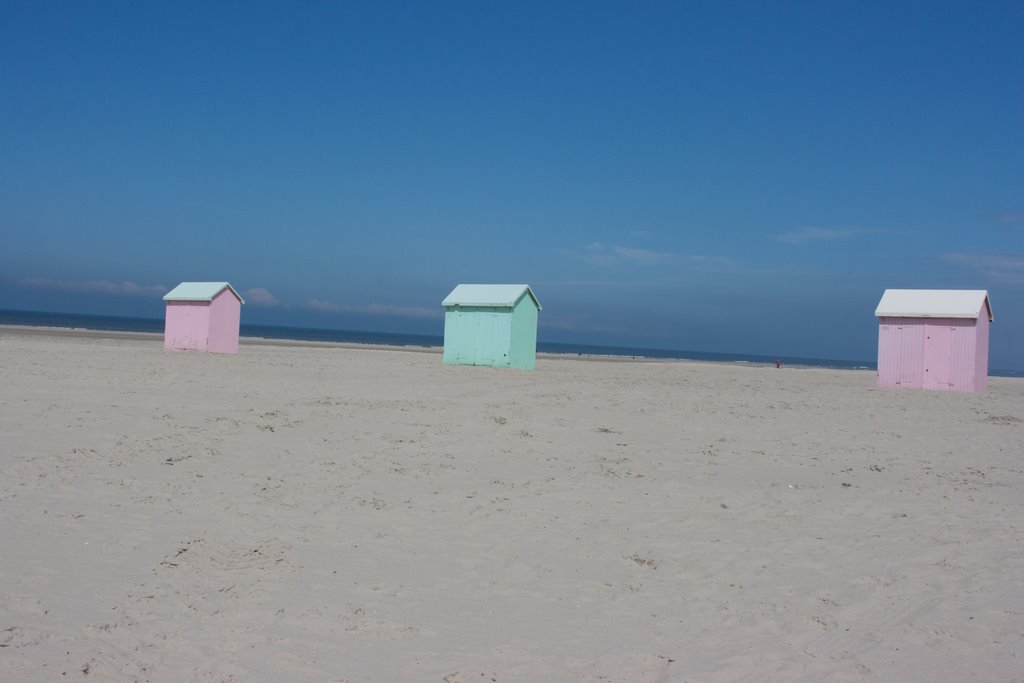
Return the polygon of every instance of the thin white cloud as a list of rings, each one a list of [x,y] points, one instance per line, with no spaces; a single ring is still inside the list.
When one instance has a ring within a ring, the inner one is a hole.
[[[276,307],[282,304],[271,292],[264,288],[250,288],[243,291],[243,296],[248,303],[260,307]]]
[[[993,215],[996,222],[1006,225],[1024,225],[1024,212],[1004,212]]]
[[[645,263],[660,262],[670,260],[675,255],[665,252],[659,252],[646,249],[625,247],[621,246],[613,246],[610,251],[624,260]]]
[[[592,279],[588,280],[580,279],[573,279],[569,280],[561,280],[539,281],[534,284],[538,287],[559,287],[582,288],[621,288],[625,287],[629,288],[659,286],[664,285],[664,280],[626,280],[604,279]]]
[[[961,253],[947,253],[938,258],[941,262],[974,270],[983,277],[991,281],[1007,284],[1024,284],[1024,256],[990,254],[980,253]]]
[[[656,264],[669,261],[673,259],[675,255],[667,252],[660,252],[646,249],[613,245],[608,245],[598,242],[593,242],[578,249],[565,251],[577,259],[596,265],[609,265],[625,263]]]
[[[308,300],[305,305],[308,308],[322,312],[344,312],[344,308],[338,304],[331,302],[314,298]]]
[[[799,245],[808,243],[837,241],[849,239],[861,236],[872,232],[866,229],[843,227],[827,227],[811,226],[773,236],[773,240],[792,245]]]
[[[705,255],[689,255],[684,257],[687,262],[702,269],[712,270],[713,269],[732,269],[737,268],[740,264],[736,260],[729,257]]]
[[[160,298],[170,289],[163,285],[145,286],[130,281],[112,282],[103,280],[83,281],[62,281],[36,277],[18,279],[18,284],[24,287],[57,291],[87,293],[93,293],[152,298]]]
[[[319,312],[402,317],[427,319],[432,318],[440,318],[444,312],[439,308],[413,307],[389,305],[374,303],[361,305],[341,304],[325,300],[313,298],[308,300],[305,305],[308,308]]]
[[[696,270],[712,270],[735,269],[740,265],[735,259],[722,256],[665,252],[640,248],[594,242],[577,249],[565,249],[559,250],[577,259],[597,266],[607,266],[629,264],[654,265],[671,263],[686,266]]]

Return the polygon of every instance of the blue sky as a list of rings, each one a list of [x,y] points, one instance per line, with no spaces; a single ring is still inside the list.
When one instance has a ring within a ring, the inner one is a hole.
[[[920,2],[495,3],[7,2],[0,6],[0,308],[162,317],[161,294],[182,280],[228,280],[249,296],[242,322],[441,334],[441,299],[459,282],[529,282],[543,303],[541,340],[860,360],[874,358],[878,333],[873,311],[884,288],[989,288],[996,317],[992,333],[992,368],[1024,368],[1024,2]]]

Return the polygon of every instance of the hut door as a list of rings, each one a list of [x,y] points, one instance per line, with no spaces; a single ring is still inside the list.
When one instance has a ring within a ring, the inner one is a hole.
[[[190,305],[185,305],[185,328],[184,333],[183,348],[193,350],[199,348],[196,332],[197,323],[196,306]]]
[[[175,302],[167,306],[168,325],[167,332],[170,337],[171,347],[177,349],[192,349],[196,348],[194,337],[195,321],[194,306],[187,302]]]
[[[496,313],[482,311],[476,314],[475,340],[476,345],[474,354],[476,363],[480,365],[494,365],[496,360],[495,350],[496,346],[496,332],[499,320]]]
[[[905,322],[895,326],[891,350],[887,350],[886,356],[892,359],[895,364],[894,374],[897,386],[921,388],[923,384],[923,354],[925,330],[923,325],[911,324]]]
[[[955,329],[948,325],[927,325],[925,333],[924,360],[924,388],[947,389],[951,387],[951,376],[953,337]]]

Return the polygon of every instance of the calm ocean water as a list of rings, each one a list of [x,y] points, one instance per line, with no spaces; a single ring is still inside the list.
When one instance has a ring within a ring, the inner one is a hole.
[[[404,346],[439,347],[444,344],[441,336],[423,335],[242,324],[240,332],[243,337],[308,341],[342,342]],[[0,324],[101,330],[163,333],[164,321],[159,319],[8,310],[0,310]],[[736,354],[544,342],[538,342],[538,351],[557,354],[673,359],[758,364],[774,364],[776,356]],[[784,364],[843,369],[875,369],[874,362],[792,357],[781,357]],[[990,375],[1020,377],[1024,372],[992,369]]]

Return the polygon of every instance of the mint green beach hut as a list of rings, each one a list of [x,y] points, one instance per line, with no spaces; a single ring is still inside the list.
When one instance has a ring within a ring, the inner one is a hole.
[[[516,368],[530,370],[535,369],[538,313],[542,307],[528,285],[496,285],[460,284],[441,302],[445,309],[444,344],[444,363],[451,365],[475,365]]]

